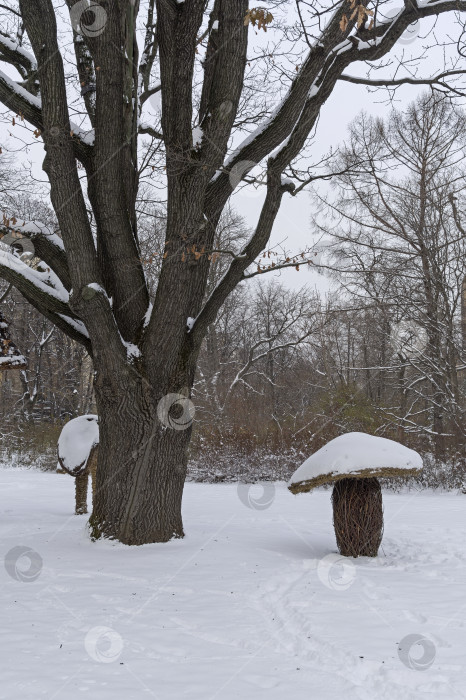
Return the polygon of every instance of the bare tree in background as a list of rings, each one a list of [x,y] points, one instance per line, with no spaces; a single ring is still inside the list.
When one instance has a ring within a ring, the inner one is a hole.
[[[8,252],[0,253],[0,275],[15,285],[29,302],[92,355],[101,435],[95,507],[91,519],[92,537],[110,536],[130,545],[164,541],[183,535],[181,507],[191,429],[175,430],[158,418],[157,407],[175,394],[185,405],[192,388],[202,340],[226,299],[249,274],[248,270],[267,245],[284,193],[297,193],[314,175],[297,166],[323,106],[339,79],[356,80],[344,71],[356,62],[376,62],[388,55],[410,24],[449,13],[453,19],[466,10],[463,0],[407,3],[393,16],[387,3],[337,2],[327,8],[301,2],[291,28],[286,22],[286,13],[295,3],[271,1],[271,10],[249,7],[247,0],[150,0],[141,4],[125,0],[102,0],[98,3],[66,0],[67,9],[51,0],[22,0],[1,5],[5,26],[0,38],[0,60],[16,69],[19,79],[0,74],[0,100],[45,143],[44,167],[59,231],[31,222],[4,221],[4,231],[18,230],[31,239],[45,267],[33,269]],[[160,184],[166,187],[167,221],[163,256],[153,306],[149,306],[149,287],[144,275],[137,226],[138,186],[147,174],[138,166],[138,135],[150,137]],[[229,259],[224,275],[207,295],[217,226],[231,195],[263,163],[265,197],[257,222],[247,242]],[[453,65],[440,65],[435,75],[406,76],[406,82],[438,84],[443,90],[461,72]],[[150,99],[160,95],[161,121],[143,112]],[[256,32],[269,28],[266,47],[255,44]],[[392,75],[382,83],[396,85],[401,78]],[[142,31],[142,52],[139,57],[137,31]],[[73,28],[71,54],[65,38]],[[461,22],[455,19],[451,26],[461,35]],[[157,158],[164,158],[162,175]]]
[[[407,430],[425,430],[433,439],[436,457],[441,460],[445,454],[445,438],[453,432],[464,436],[457,368],[464,359],[456,322],[460,313],[462,283],[466,269],[466,239],[455,225],[450,204],[452,195],[463,200],[466,172],[463,165],[466,145],[464,112],[454,108],[447,99],[438,95],[425,95],[403,112],[394,111],[386,123],[363,116],[352,124],[349,143],[341,157],[350,170],[339,178],[340,195],[331,213],[336,217],[331,229],[324,228],[334,239],[338,273],[352,294],[377,307],[386,322],[387,341],[392,353],[390,364],[399,368],[401,406],[392,416]]]
[[[242,390],[245,399],[238,413],[240,420],[248,410],[248,401],[253,411],[258,412],[258,402],[251,399],[255,395],[260,398],[260,421],[266,426],[271,421],[278,421],[287,411],[279,410],[276,393],[281,388],[281,379],[296,360],[296,353],[315,331],[322,318],[314,313],[320,303],[317,295],[306,288],[296,291],[287,289],[280,284],[270,282],[257,285],[254,290],[237,289],[228,299],[208,333],[206,340],[206,351],[200,359],[195,390],[196,403],[200,402],[201,416],[207,415],[216,430],[215,416],[219,420],[232,413],[228,410],[236,394]]]

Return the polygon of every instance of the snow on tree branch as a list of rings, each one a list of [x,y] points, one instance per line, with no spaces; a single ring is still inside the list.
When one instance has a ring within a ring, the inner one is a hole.
[[[24,79],[27,75],[37,70],[37,64],[34,56],[32,55],[16,42],[1,34],[0,35],[0,59],[10,63],[18,68]]]
[[[39,131],[35,136],[40,136],[44,129],[42,110],[42,105],[40,97],[34,95],[0,70],[0,101],[35,127]],[[94,140],[94,135],[93,131],[87,132],[83,130],[77,125],[70,122],[70,135],[78,158],[85,163],[89,157],[89,149],[92,145]]]
[[[41,262],[36,270],[29,266],[13,253],[0,249],[0,269],[3,278],[12,283],[21,291],[25,291],[30,295],[35,295],[43,303],[45,308],[58,313],[74,316],[68,305],[69,294],[55,273]]]

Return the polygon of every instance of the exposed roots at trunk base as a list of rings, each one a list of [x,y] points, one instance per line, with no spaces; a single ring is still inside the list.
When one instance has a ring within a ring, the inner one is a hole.
[[[333,488],[332,498],[333,512],[333,519],[337,543],[340,554],[354,557],[363,556],[376,557],[382,540],[383,524],[382,494],[380,484],[376,477],[363,479],[347,478],[336,482]]]
[[[108,522],[102,523],[94,511],[88,521],[89,535],[91,540],[95,541],[101,539],[106,539],[117,540],[124,544],[131,545],[140,545],[154,543],[162,543],[170,541],[174,539],[180,539],[184,537],[184,533],[182,524],[177,528],[162,529],[154,528],[150,532],[142,530],[137,536],[134,532],[124,533],[119,529],[113,526],[109,526]]]

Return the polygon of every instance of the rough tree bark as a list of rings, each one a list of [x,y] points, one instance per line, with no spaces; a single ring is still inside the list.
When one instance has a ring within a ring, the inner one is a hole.
[[[191,426],[182,431],[169,427],[170,418],[176,419],[176,409],[179,404],[173,407],[173,416],[166,414],[167,425],[162,424],[157,413],[157,404],[153,401],[153,386],[130,373],[124,385],[119,380],[120,388],[114,387],[111,392],[98,380],[96,384],[96,395],[99,412],[99,431],[100,435],[97,483],[93,511],[90,521],[92,536],[96,538],[103,536],[114,537],[118,532],[118,539],[127,544],[138,544],[146,542],[163,542],[184,535],[181,513],[182,496],[187,467],[187,452],[191,431]]]
[[[327,22],[316,44],[306,46],[307,52],[277,110],[253,131],[228,159],[228,147],[236,120],[241,121],[248,50],[248,0],[214,0],[210,8],[205,0],[148,0],[143,53],[139,58],[135,30],[140,3],[129,0],[102,0],[88,11],[80,0],[67,0],[73,30],[77,72],[92,134],[88,134],[70,121],[64,65],[58,39],[56,10],[52,0],[19,0],[19,12],[32,51],[0,41],[0,59],[16,67],[22,79],[18,83],[0,72],[0,100],[40,132],[46,153],[43,166],[50,183],[52,204],[60,227],[60,238],[42,226],[4,222],[3,231],[17,230],[32,240],[48,271],[29,268],[14,255],[0,251],[0,275],[16,286],[29,302],[67,334],[81,342],[93,357],[97,406],[100,423],[100,443],[95,504],[90,523],[93,537],[112,537],[131,545],[164,541],[183,535],[181,505],[191,427],[189,419],[180,431],[176,410],[189,398],[201,344],[220,307],[267,244],[284,194],[300,188],[281,177],[304,148],[324,103],[351,63],[377,60],[387,54],[411,22],[445,12],[465,11],[466,2],[451,0],[424,4],[407,3],[396,17],[367,26],[362,12],[354,13],[346,0],[329,8]],[[163,143],[167,194],[167,224],[164,255],[153,308],[149,306],[149,295],[139,254],[136,208],[138,186],[137,133],[147,134]],[[251,239],[231,261],[225,274],[210,295],[205,299],[216,225],[234,189],[254,165],[266,161],[266,197]],[[142,105],[157,92],[162,93],[161,131],[139,121]],[[196,93],[198,48],[202,41],[206,43],[201,93]],[[82,190],[77,164],[85,169],[88,202]],[[193,125],[201,129],[200,143],[193,143]],[[172,414],[166,400],[175,395]],[[86,209],[92,208],[92,226]],[[152,82],[157,71],[161,82]]]

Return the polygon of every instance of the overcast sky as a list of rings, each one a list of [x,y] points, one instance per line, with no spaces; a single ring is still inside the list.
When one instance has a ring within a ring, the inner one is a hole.
[[[313,144],[310,150],[311,162],[318,162],[320,158],[345,140],[349,123],[363,110],[375,116],[386,118],[391,108],[387,103],[387,94],[385,90],[369,91],[366,87],[340,81],[322,109]],[[399,47],[391,53],[395,62],[402,57],[402,53],[418,55],[423,53],[423,48],[429,45],[418,67],[418,77],[430,76],[444,69],[444,61],[442,44],[459,35],[460,31],[454,15],[450,14],[440,18],[435,25],[431,20],[411,26]],[[311,226],[312,209],[309,194],[305,190],[296,197],[285,194],[274,228],[271,243],[273,245],[286,239],[287,247],[297,252],[312,243]],[[285,284],[296,288],[307,284],[324,292],[332,287],[328,278],[304,266],[298,273],[293,269],[284,270],[276,275]],[[234,204],[252,226],[256,220],[263,197],[251,187],[235,195]],[[406,85],[397,89],[394,105],[401,110],[428,88]],[[346,72],[352,75],[366,76],[367,67],[362,63],[350,67]],[[384,77],[393,75],[393,65],[381,72]],[[446,51],[447,58],[456,55],[454,48]],[[466,68],[464,59],[462,68]]]
[[[323,108],[311,152],[313,162],[318,162],[319,158],[345,140],[348,125],[363,109],[375,116],[386,117],[391,109],[386,103],[386,92],[369,93],[366,87],[344,82],[340,82]],[[274,228],[271,242],[272,246],[285,240],[287,248],[297,252],[308,246],[312,240],[311,229],[312,208],[308,192],[304,191],[295,197],[285,193]],[[324,291],[331,289],[331,283],[325,276],[304,266],[299,272],[293,269],[284,270],[275,275],[285,284],[297,288],[307,284]],[[234,206],[243,216],[252,227],[257,220],[263,198],[263,188],[254,189],[252,186],[238,192],[233,199]],[[397,91],[397,104],[401,109],[426,89],[413,86],[404,86]],[[267,273],[267,277],[273,273]]]

